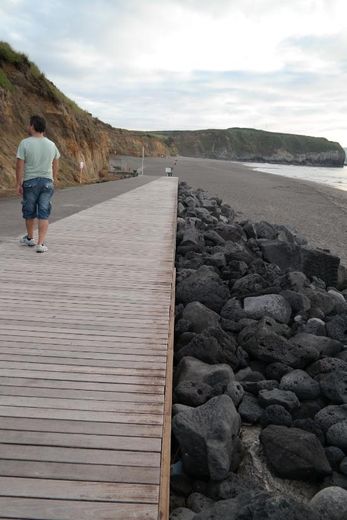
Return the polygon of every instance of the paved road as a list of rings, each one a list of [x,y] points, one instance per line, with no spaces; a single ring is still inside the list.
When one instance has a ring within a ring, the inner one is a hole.
[[[304,181],[265,173],[256,172],[238,163],[205,159],[178,158],[176,165],[174,158],[145,158],[145,175],[141,177],[93,185],[80,186],[56,191],[52,220],[57,220],[137,187],[165,174],[165,167],[173,166],[175,174],[195,188],[203,188],[211,194],[220,196],[238,212],[240,218],[249,218],[255,221],[264,220],[275,223],[293,226],[305,236],[315,246],[329,249],[340,256],[346,266],[347,263],[347,192]],[[20,216],[18,199],[0,199],[0,218],[1,224],[0,241],[20,234],[23,230],[23,223]],[[129,168],[138,168],[140,163],[138,159],[127,159]]]

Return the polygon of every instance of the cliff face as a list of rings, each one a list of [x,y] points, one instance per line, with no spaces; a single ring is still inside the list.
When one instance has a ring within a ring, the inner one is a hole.
[[[19,141],[27,136],[27,129],[30,116],[34,114],[43,115],[47,122],[47,136],[56,143],[61,153],[60,178],[63,185],[72,184],[78,180],[79,172],[79,164],[82,159],[85,164],[84,179],[92,181],[98,179],[102,171],[108,168],[109,154],[142,155],[142,146],[145,146],[145,154],[153,156],[171,153],[163,141],[151,135],[117,129],[100,121],[81,109],[57,89],[37,68],[25,55],[16,53],[6,43],[0,43],[0,190],[4,191],[15,188],[15,156]]]
[[[345,159],[345,151],[338,143],[332,142],[324,138],[318,138],[299,135],[275,133],[251,129],[232,128],[225,130],[177,131],[155,133],[165,138],[166,142],[176,147],[180,155],[194,157],[200,157],[240,161],[267,162],[306,165],[329,166],[343,166]]]

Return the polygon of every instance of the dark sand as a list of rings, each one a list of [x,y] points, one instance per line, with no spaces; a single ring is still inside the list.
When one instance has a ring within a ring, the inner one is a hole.
[[[343,265],[347,265],[347,192],[328,187],[315,183],[255,171],[250,168],[234,162],[203,159],[178,158],[176,166],[174,158],[145,158],[145,176],[101,184],[75,187],[56,191],[52,221],[57,220],[137,187],[150,181],[155,177],[165,175],[165,167],[174,165],[174,174],[195,188],[203,188],[213,195],[217,195],[232,206],[238,213],[238,218],[249,218],[255,221],[266,220],[272,223],[288,225],[294,227],[308,239],[309,243],[317,247],[326,248],[341,257]],[[20,234],[25,229],[20,214],[20,199],[0,199],[0,241]],[[135,168],[141,166],[141,159],[127,159],[128,167]]]

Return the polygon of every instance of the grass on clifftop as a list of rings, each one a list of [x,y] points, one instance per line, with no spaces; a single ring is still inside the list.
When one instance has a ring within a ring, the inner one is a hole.
[[[77,104],[62,93],[40,70],[35,63],[31,62],[25,54],[16,51],[6,42],[0,40],[0,86],[8,90],[13,90],[13,85],[5,73],[1,68],[1,63],[7,63],[23,70],[22,67],[29,70],[31,76],[36,82],[41,84],[41,95],[47,97],[57,103],[62,103],[67,105],[76,112],[80,114],[86,114],[87,112],[80,108]]]
[[[25,54],[16,52],[12,48],[7,42],[1,41],[0,42],[0,61],[2,61],[13,64],[14,65],[18,65],[24,63],[28,65],[30,63],[28,58]]]

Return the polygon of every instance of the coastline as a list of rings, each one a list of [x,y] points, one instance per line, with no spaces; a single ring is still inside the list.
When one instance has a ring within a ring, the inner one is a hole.
[[[238,213],[238,219],[249,218],[256,221],[266,220],[272,223],[288,225],[294,227],[299,232],[306,237],[310,245],[329,250],[340,257],[342,264],[347,265],[347,192],[311,181],[305,181],[268,173],[256,171],[249,167],[235,162],[214,160],[199,160],[180,157],[177,164],[175,174],[196,188],[203,188],[213,195],[223,198],[224,202],[230,204]]]

